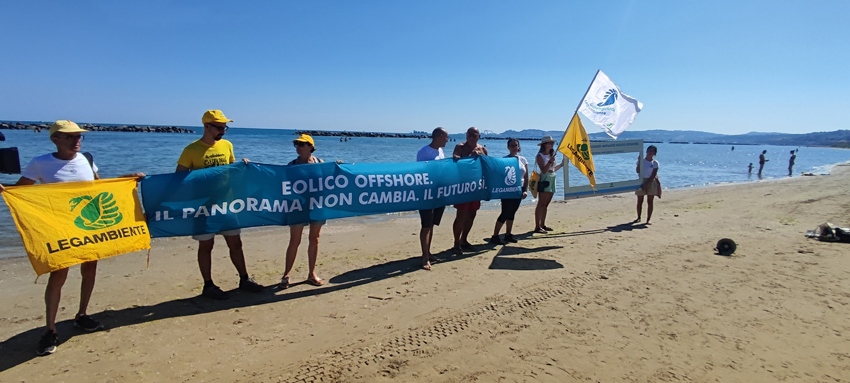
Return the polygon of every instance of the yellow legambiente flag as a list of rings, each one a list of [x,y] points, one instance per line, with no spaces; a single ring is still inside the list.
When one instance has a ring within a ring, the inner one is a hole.
[[[150,249],[150,237],[140,205],[134,177],[103,180],[46,184],[33,186],[11,186],[2,193],[20,233],[35,272],[41,275],[77,264],[144,249]]]
[[[594,173],[595,169],[593,163],[589,139],[577,113],[575,113],[559,145],[558,150],[571,160],[572,164],[580,171],[587,176],[593,188],[596,183]]]

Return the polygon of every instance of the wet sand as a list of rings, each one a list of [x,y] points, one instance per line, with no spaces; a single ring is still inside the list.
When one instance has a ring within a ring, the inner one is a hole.
[[[230,300],[218,302],[199,297],[202,285],[195,259],[196,243],[188,238],[154,240],[149,270],[145,251],[102,260],[89,313],[105,323],[109,330],[88,334],[75,329],[72,322],[79,298],[79,267],[73,267],[66,284],[58,320],[61,345],[53,356],[35,357],[35,346],[44,327],[43,298],[46,276],[33,285],[35,275],[26,258],[0,260],[0,287],[4,296],[0,309],[0,382],[141,382],[160,381],[259,382],[492,381],[595,382],[720,381],[724,382],[783,381],[830,382],[850,380],[850,244],[824,243],[805,238],[805,232],[826,221],[850,227],[850,166],[837,166],[830,175],[697,189],[666,191],[656,206],[652,226],[634,225],[635,197],[629,194],[552,202],[548,222],[556,231],[546,235],[533,234],[533,207],[521,207],[514,230],[521,242],[497,247],[486,245],[499,211],[480,211],[470,239],[481,251],[458,257],[450,255],[452,208],[436,229],[433,250],[442,261],[431,272],[419,269],[418,219],[415,215],[367,224],[332,222],[322,232],[318,272],[327,285],[315,287],[302,283],[283,291],[270,287],[262,295],[235,291],[238,279],[220,237],[214,253],[213,270],[216,283],[230,293]],[[243,237],[249,270],[259,284],[275,285],[283,274],[288,228],[248,232]],[[305,234],[292,280],[297,283],[307,278]],[[736,240],[738,249],[731,257],[717,255],[713,248],[721,237]]]

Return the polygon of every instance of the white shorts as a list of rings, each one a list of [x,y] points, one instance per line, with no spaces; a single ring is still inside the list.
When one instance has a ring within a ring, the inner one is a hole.
[[[210,240],[214,238],[216,234],[219,234],[225,236],[236,236],[241,234],[241,229],[235,229],[223,231],[216,233],[209,233],[197,235],[193,235],[192,238],[198,241],[205,241]]]

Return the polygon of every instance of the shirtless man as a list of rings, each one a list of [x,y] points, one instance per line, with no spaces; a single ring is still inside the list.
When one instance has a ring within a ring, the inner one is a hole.
[[[759,156],[759,166],[758,175],[761,176],[762,174],[763,168],[765,164],[769,160],[765,158],[765,153],[766,155],[767,150],[763,150],[763,151]]]
[[[478,250],[473,245],[468,242],[468,235],[473,225],[477,212],[480,207],[480,200],[471,202],[454,205],[457,210],[457,215],[453,224],[454,244],[452,251],[455,255],[463,255],[463,250],[472,251]],[[453,158],[457,160],[465,157],[481,155],[488,155],[487,148],[477,143],[481,135],[477,127],[471,127],[466,131],[466,141],[456,146],[453,152]]]
[[[793,167],[795,163],[796,157],[796,153],[795,149],[790,151],[789,166],[788,168],[789,172],[788,176],[792,176],[793,171]]]

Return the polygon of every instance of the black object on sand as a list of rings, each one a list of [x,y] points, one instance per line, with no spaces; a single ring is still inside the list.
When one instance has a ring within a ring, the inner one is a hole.
[[[728,256],[734,253],[736,249],[736,244],[733,240],[726,238],[719,240],[716,246],[715,250],[721,255]]]

